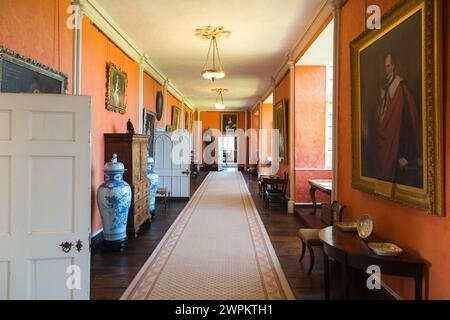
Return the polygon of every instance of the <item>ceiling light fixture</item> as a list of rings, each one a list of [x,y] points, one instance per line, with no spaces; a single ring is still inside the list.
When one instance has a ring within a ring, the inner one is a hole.
[[[224,110],[226,107],[224,103],[223,97],[223,93],[226,92],[228,92],[228,89],[218,88],[212,89],[213,92],[217,92],[218,94],[216,99],[215,108],[218,110]]]
[[[225,30],[223,26],[219,27],[207,26],[207,27],[196,29],[195,34],[199,38],[205,40],[210,40],[210,44],[207,55],[205,63],[203,69],[201,73],[204,78],[210,80],[214,81],[221,78],[225,77],[225,72],[223,69],[218,48],[217,41],[220,37],[228,38],[231,33],[230,31]],[[207,63],[210,62],[210,64]]]

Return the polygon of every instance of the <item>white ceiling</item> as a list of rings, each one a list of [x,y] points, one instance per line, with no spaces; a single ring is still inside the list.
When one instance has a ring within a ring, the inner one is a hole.
[[[271,76],[275,74],[285,59],[287,52],[305,32],[324,0],[140,0],[125,1],[121,0],[96,0],[112,18],[149,57],[152,62],[168,76],[170,80],[196,107],[203,108],[213,107],[217,95],[210,90],[215,87],[229,88],[229,92],[223,95],[228,108],[252,107],[271,85]],[[194,29],[208,25],[223,26],[233,34],[227,39],[220,40],[218,44],[223,67],[228,76],[213,83],[202,78],[200,73],[205,61],[209,43],[194,37]]]

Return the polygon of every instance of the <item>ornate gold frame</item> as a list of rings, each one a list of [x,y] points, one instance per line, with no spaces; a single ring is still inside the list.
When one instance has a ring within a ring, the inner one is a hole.
[[[222,134],[227,133],[224,130],[223,124],[223,120],[224,116],[230,115],[232,116],[236,116],[236,127],[238,130],[239,126],[239,113],[235,112],[222,112],[221,115],[220,121],[221,128],[221,132]]]
[[[440,216],[445,216],[443,173],[443,136],[442,119],[443,115],[442,84],[442,0],[403,0],[382,18],[382,30],[369,30],[362,34],[350,44],[351,56],[352,120],[352,145],[353,149],[352,178],[353,188],[379,196]],[[422,20],[423,50],[422,88],[423,92],[423,149],[424,179],[423,188],[417,188],[396,183],[391,183],[368,177],[362,176],[361,137],[360,58],[361,52],[414,14],[423,10]]]
[[[176,131],[176,130],[180,129],[180,124],[182,113],[182,111],[180,107],[176,106],[172,106],[171,123],[171,125],[172,131]],[[174,114],[175,116],[175,110],[178,114],[178,121],[179,122],[175,123],[175,119]]]
[[[121,114],[125,114],[126,112],[126,97],[128,81],[127,73],[126,73],[119,68],[114,64],[110,62],[108,64],[107,62],[106,74],[107,78],[106,87],[106,109],[112,111],[117,112]],[[113,77],[114,72],[118,73],[119,74],[123,77],[125,78],[125,82],[124,103],[123,105],[116,106],[112,104],[110,100],[111,88]]]
[[[278,123],[278,119],[275,114],[281,110],[282,114],[283,122],[283,149],[285,154],[283,155],[279,155],[281,162],[281,163],[286,164],[288,163],[287,136],[287,118],[286,116],[287,112],[286,107],[287,109],[287,101],[284,99],[274,105],[273,110],[273,129],[280,129],[280,125]]]

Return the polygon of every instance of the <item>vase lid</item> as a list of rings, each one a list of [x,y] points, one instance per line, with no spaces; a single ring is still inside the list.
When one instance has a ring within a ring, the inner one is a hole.
[[[123,163],[119,162],[118,163],[118,159],[117,154],[114,153],[110,162],[106,163],[104,167],[104,171],[107,172],[123,172],[126,170]]]

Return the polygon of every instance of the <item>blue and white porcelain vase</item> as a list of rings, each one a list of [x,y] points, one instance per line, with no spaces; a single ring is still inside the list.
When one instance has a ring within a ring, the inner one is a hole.
[[[153,216],[155,215],[156,207],[155,202],[156,204],[156,195],[158,183],[158,174],[153,170],[154,164],[154,159],[151,157],[147,157],[147,172],[148,178],[150,182],[149,186],[150,200],[150,204],[149,213]]]
[[[126,169],[122,163],[118,162],[117,156],[115,153],[112,158],[111,162],[106,163],[104,167],[105,181],[99,188],[97,194],[97,201],[100,211],[103,223],[104,240],[118,242],[126,240],[126,232],[128,213],[131,204],[132,192],[128,183],[123,180],[123,175]]]

